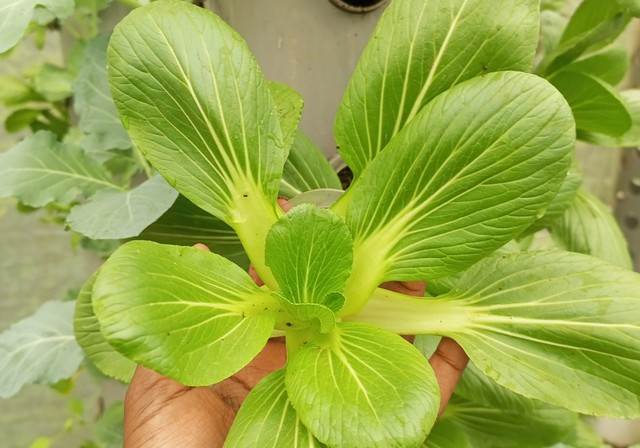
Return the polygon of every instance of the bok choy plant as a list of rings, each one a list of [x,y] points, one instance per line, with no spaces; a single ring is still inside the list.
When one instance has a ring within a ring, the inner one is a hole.
[[[474,363],[462,396],[473,396],[472,378],[520,396],[586,414],[625,417],[640,416],[640,275],[590,256],[562,251],[522,252],[515,243],[554,207],[566,207],[573,197],[563,194],[573,161],[576,128],[570,105],[551,83],[529,72],[534,66],[540,17],[539,0],[394,1],[385,11],[353,75],[337,115],[335,133],[341,156],[355,173],[353,184],[328,208],[304,202],[285,214],[277,207],[278,194],[292,185],[283,180],[293,156],[312,161],[313,147],[297,129],[303,100],[287,86],[266,81],[243,39],[212,12],[175,0],[162,0],[131,12],[115,29],[108,48],[109,78],[117,111],[132,140],[150,164],[179,194],[181,207],[202,209],[219,228],[236,235],[265,286],[258,287],[244,269],[219,254],[138,239],[120,246],[81,291],[76,311],[76,335],[94,363],[108,374],[126,380],[137,363],[190,386],[214,385],[239,371],[259,353],[272,335],[284,332],[287,346],[287,366],[267,376],[251,393],[240,410],[225,445],[231,447],[264,446],[403,447],[438,446],[428,439],[441,402],[435,375],[423,353],[399,334],[448,336],[459,343]],[[418,298],[378,288],[382,282],[425,280],[434,286],[430,297]]]

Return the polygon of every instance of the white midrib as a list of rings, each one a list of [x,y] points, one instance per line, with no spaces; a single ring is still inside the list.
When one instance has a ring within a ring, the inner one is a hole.
[[[460,18],[467,4],[468,0],[464,0],[464,1],[452,22],[443,43],[436,56],[433,63],[426,81],[411,110],[405,121],[406,124],[411,121],[420,110],[423,101],[429,89],[432,84],[444,54],[457,27]]]

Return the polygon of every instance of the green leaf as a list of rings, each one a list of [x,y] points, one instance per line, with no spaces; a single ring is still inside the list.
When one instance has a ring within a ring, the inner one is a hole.
[[[133,11],[114,29],[108,52],[110,81],[116,106],[132,139],[156,169],[180,192],[197,205],[235,228],[249,233],[258,221],[261,228],[276,220],[276,200],[282,168],[286,155],[278,118],[268,87],[255,60],[241,37],[213,13],[185,2],[174,0],[153,3]]]
[[[629,55],[625,48],[618,47],[613,47],[577,60],[563,67],[561,71],[577,72],[585,74],[598,79],[603,82],[614,86],[621,82],[626,75],[629,68]]]
[[[285,163],[281,181],[279,195],[287,198],[291,198],[301,193],[317,189],[329,188],[334,189],[342,189],[341,183],[337,175],[324,155],[304,133],[298,131],[289,152],[289,155]]]
[[[519,238],[532,234],[542,229],[551,227],[565,212],[574,199],[583,182],[583,177],[575,160],[572,166],[568,171],[565,178],[562,183],[560,189],[555,197],[546,209],[543,217],[539,219],[519,236]]]
[[[575,428],[578,417],[576,413],[518,395],[490,380],[475,367],[473,363],[469,363],[457,387],[453,398],[442,417],[454,422],[466,432],[472,440],[482,446],[511,448],[515,446],[525,448],[546,448],[565,439]]]
[[[464,349],[476,366],[491,379],[520,394],[582,413],[630,418],[640,415],[640,360],[637,355],[640,337],[640,275],[589,256],[566,252],[538,252],[491,257],[478,263],[464,274],[448,300],[451,314],[455,305],[463,307],[452,318],[457,323],[441,323],[453,329],[440,332],[454,338]]]
[[[564,31],[560,43],[570,41],[577,37],[589,32],[606,20],[616,15],[620,12],[620,8],[615,1],[611,1],[603,2],[599,0],[583,0],[578,7],[572,16]]]
[[[136,367],[135,363],[126,358],[111,347],[101,332],[99,322],[93,310],[92,295],[93,287],[98,273],[96,271],[85,284],[78,295],[74,317],[74,331],[77,342],[90,360],[103,374],[127,383],[131,380]]]
[[[0,0],[0,16],[4,18],[0,22],[0,54],[5,52],[15,46],[22,38],[34,14],[34,9],[38,6],[42,6],[59,19],[67,18],[73,14],[74,0]]]
[[[102,34],[91,40],[85,48],[77,78],[73,84],[74,102],[74,108],[79,119],[78,126],[86,135],[82,143],[85,150],[90,154],[99,153],[112,149],[126,149],[131,147],[131,141],[118,116],[109,86],[107,74],[107,58],[106,54],[109,36]]]
[[[183,196],[179,195],[171,208],[139,235],[138,239],[153,241],[166,244],[192,246],[198,243],[205,244],[211,251],[229,259],[246,270],[249,268],[249,262],[238,237],[233,229],[223,222],[196,206]]]
[[[344,296],[339,293],[334,293],[324,299],[325,304],[313,303],[301,303],[293,302],[280,293],[276,293],[280,305],[287,315],[289,320],[285,322],[285,328],[295,330],[303,330],[310,327],[321,333],[329,333],[335,326],[337,320],[332,308],[339,309],[344,305]]]
[[[572,430],[577,418],[576,413],[548,405],[531,406],[527,409],[521,410],[514,410],[502,408],[496,408],[489,404],[473,402],[455,395],[450,401],[443,419],[452,421],[467,434],[468,439],[473,441],[474,445],[480,447],[505,448],[546,448],[561,441]]]
[[[632,263],[625,238],[618,224],[608,207],[593,195],[581,189],[563,215],[551,228],[551,234],[555,242],[565,249],[574,252],[592,255],[608,262],[632,270]]]
[[[33,90],[29,83],[24,80],[10,76],[0,76],[0,102],[6,106],[14,106],[23,104],[40,99],[40,98]]]
[[[281,369],[266,376],[248,395],[235,418],[232,426],[224,444],[225,448],[263,447],[284,448],[321,448],[325,446],[316,440],[299,419],[288,397],[284,380],[285,370]]]
[[[411,121],[425,105],[440,93],[463,81],[488,72],[507,70],[531,71],[538,39],[539,17],[539,0],[497,0],[489,2],[485,0],[406,0],[391,3],[380,20],[359,62],[340,106],[336,120],[335,133],[340,154],[358,177],[367,165],[407,123]]]
[[[426,441],[423,443],[422,448],[473,448],[473,446],[469,440],[468,436],[452,421],[448,419],[441,419],[436,422]]]
[[[331,210],[319,208],[311,204],[302,204],[292,210],[272,226],[267,236],[266,249],[266,261],[282,290],[282,295],[293,303],[311,303],[329,306],[338,304],[330,294],[343,291],[351,270],[352,258],[352,239],[346,224]]]
[[[246,272],[227,260],[215,254],[189,247],[171,246],[143,241],[132,241],[120,247],[101,268],[93,289],[94,310],[99,320],[103,335],[114,348],[133,361],[189,386],[209,385],[220,381],[237,372],[262,350],[270,335],[275,322],[274,301],[268,293],[260,290]]]
[[[632,123],[630,115],[618,94],[612,87],[593,77],[577,72],[560,72],[553,75],[549,80],[563,95],[571,107],[576,123],[577,130],[601,133],[615,137],[619,137],[629,130]]]
[[[85,155],[80,148],[58,142],[54,134],[47,132],[39,132],[28,137],[9,151],[0,154],[0,197],[14,197],[24,204],[34,207],[41,207],[51,202],[70,203],[80,195],[89,196],[101,190],[120,190],[118,186],[114,184],[105,168]]]
[[[623,9],[626,13],[634,17],[640,17],[640,0],[616,0],[617,2]]]
[[[270,80],[268,84],[270,93],[274,102],[283,136],[284,147],[287,151],[292,145],[297,132],[298,126],[302,113],[304,102],[300,94],[290,87]]]
[[[52,384],[69,377],[76,371],[83,359],[82,351],[76,342],[73,333],[72,317],[75,303],[50,301],[44,303],[33,315],[13,324],[10,328],[0,334],[0,398],[7,398],[17,393],[25,384]]]
[[[563,442],[560,446],[553,448],[611,448],[611,446],[605,443],[601,436],[597,432],[596,430],[582,419],[579,419],[573,431]],[[635,448],[631,446],[627,448]]]
[[[46,437],[40,437],[34,441],[30,446],[30,448],[49,448],[51,445],[52,441],[50,438]]]
[[[640,89],[631,89],[618,93],[631,117],[632,123],[631,128],[621,136],[617,137],[612,137],[602,134],[587,132],[578,132],[578,138],[597,145],[614,148],[625,147],[631,147],[640,146]]]
[[[624,30],[629,22],[629,18],[622,13],[620,7],[612,1],[586,0],[580,4],[575,12],[571,17],[557,47],[552,51],[548,52],[540,63],[537,70],[540,74],[550,74],[560,69],[573,61],[588,51],[601,48],[614,41]]]
[[[123,447],[124,441],[124,401],[116,401],[108,406],[99,420],[95,423],[93,431],[94,437],[101,447],[106,448],[119,448]]]
[[[51,64],[44,64],[34,78],[34,90],[49,102],[56,102],[66,99],[72,95],[72,84],[74,80],[74,75],[67,70]]]
[[[569,168],[575,133],[570,111],[562,96],[545,81],[533,75],[513,72],[491,73],[454,87],[430,103],[389,145],[389,150],[382,153],[374,160],[355,187],[347,213],[347,222],[354,236],[354,271],[346,291],[347,303],[355,296],[387,280],[417,280],[443,277],[464,269],[508,242],[543,214],[549,202],[556,194]]]
[[[286,368],[285,381],[290,400],[300,419],[321,442],[333,447],[365,447],[416,446],[423,442],[435,421],[440,401],[439,390],[433,371],[422,354],[399,335],[387,332],[370,325],[355,323],[345,323],[336,328],[326,343],[311,341],[289,357]]]
[[[110,191],[100,192],[90,198],[87,203],[73,207],[67,219],[67,223],[71,229],[93,239],[123,239],[137,236],[147,227],[154,222],[170,208],[178,196],[178,192],[174,189],[160,176],[156,175],[138,186],[128,191],[116,192]]]
[[[18,109],[9,114],[5,120],[5,129],[10,133],[14,133],[30,126],[35,121],[36,121],[43,111],[43,109],[23,108],[25,109]]]

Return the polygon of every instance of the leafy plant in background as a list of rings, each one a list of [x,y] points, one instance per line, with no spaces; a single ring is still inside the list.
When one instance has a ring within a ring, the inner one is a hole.
[[[55,206],[72,229],[96,241],[135,238],[188,246],[200,241],[246,268],[245,250],[270,289],[257,289],[240,268],[217,256],[187,248],[139,242],[126,243],[81,291],[76,310],[76,337],[94,364],[107,375],[127,381],[136,361],[189,384],[207,384],[219,381],[247,363],[276,328],[287,332],[290,364],[261,383],[239,415],[228,445],[258,444],[274,435],[246,428],[286,417],[288,426],[337,446],[384,446],[385,438],[419,446],[436,418],[437,390],[425,358],[392,332],[449,335],[460,342],[476,364],[466,372],[451,405],[430,434],[425,446],[548,446],[561,441],[574,446],[595,446],[601,442],[569,411],[630,417],[638,414],[634,353],[638,331],[637,275],[597,260],[574,254],[521,252],[530,234],[546,226],[565,248],[593,254],[627,267],[629,263],[623,239],[605,208],[579,187],[579,174],[570,168],[574,131],[570,111],[556,90],[536,76],[521,73],[532,69],[538,40],[539,2],[441,2],[395,1],[385,13],[355,73],[337,116],[336,135],[344,159],[355,172],[355,182],[330,211],[303,204],[284,217],[274,204],[277,194],[290,198],[310,189],[340,187],[337,178],[315,146],[296,128],[303,101],[289,88],[265,81],[241,39],[213,15],[177,2],[159,3],[135,12],[115,31],[110,52],[111,81],[120,119],[110,99],[106,78],[106,37],[98,37],[87,46],[74,86],[79,129],[59,135],[53,129],[35,134],[1,157],[0,192],[32,207]],[[547,78],[569,101],[580,137],[632,144],[637,114],[628,94],[617,94],[611,87],[620,75],[605,48],[627,24],[630,3],[603,7],[586,0],[565,23],[557,4],[543,10],[554,26],[543,27],[544,49],[534,70]],[[328,375],[325,363],[334,362],[345,374],[345,383],[335,386],[349,404],[373,389],[368,406],[352,408],[331,399],[329,380],[309,384],[310,356],[325,361],[316,376]],[[54,382],[72,372],[48,368],[50,377],[24,378],[14,353],[1,359],[3,394],[14,394],[24,382]],[[375,288],[383,280],[428,279],[433,298],[418,300]],[[370,419],[367,434],[341,427],[335,413],[325,409],[340,409]],[[582,108],[579,94],[595,82],[600,88],[596,107]],[[629,119],[600,123],[597,110],[604,102]],[[12,348],[11,335],[43,336],[25,324],[26,330],[9,329],[1,343]],[[262,399],[270,394],[281,396],[272,412],[261,412]],[[594,244],[588,231],[596,222],[609,243]],[[168,184],[133,150],[120,118],[138,147]],[[198,345],[191,361],[185,358],[184,339]],[[402,427],[391,419],[410,409],[413,416]],[[164,306],[154,305],[157,296],[137,291],[163,291]],[[416,344],[427,354],[429,339],[420,336]],[[216,346],[206,344],[226,332],[234,331]],[[154,362],[153,350],[168,351],[168,356]],[[151,346],[137,344],[140,334],[152,342]],[[569,72],[581,83],[563,83]],[[292,431],[279,434],[285,447]],[[163,25],[160,29],[143,25],[155,21]],[[492,416],[492,426],[477,422]],[[579,28],[587,16],[592,27]],[[77,350],[68,337],[66,350]],[[325,407],[305,401],[312,396]],[[393,395],[384,379],[397,387]],[[185,320],[165,319],[178,313]],[[189,329],[202,325],[209,333]]]

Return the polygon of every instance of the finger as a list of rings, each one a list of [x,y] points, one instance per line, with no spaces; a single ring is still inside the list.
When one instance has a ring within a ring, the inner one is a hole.
[[[429,360],[429,362],[435,373],[436,377],[441,393],[441,401],[438,415],[441,415],[449,401],[458,383],[469,360],[463,349],[453,340],[443,336],[434,353]]]
[[[205,251],[210,252],[210,249],[205,245],[201,243],[197,243],[192,247]]]
[[[426,282],[421,281],[407,282],[392,281],[384,283],[379,287],[396,292],[418,297],[423,297],[425,293],[426,286]]]
[[[279,197],[277,200],[277,202],[281,209],[286,213],[291,210],[292,207],[291,206],[286,198]]]
[[[223,400],[208,388],[198,388],[188,387],[143,367],[138,366],[125,396],[124,447],[143,447],[166,448],[181,446],[221,446],[235,414]]]

